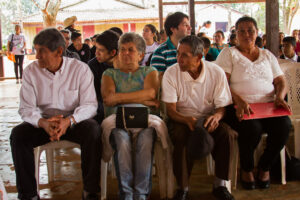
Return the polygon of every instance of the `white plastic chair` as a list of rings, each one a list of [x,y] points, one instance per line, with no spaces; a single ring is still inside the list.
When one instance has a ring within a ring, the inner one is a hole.
[[[2,180],[1,175],[0,178],[0,200],[8,200],[8,198],[7,193]]]
[[[267,138],[267,134],[263,134],[262,137],[262,138],[255,151],[254,156],[254,161],[256,167],[258,165],[258,161],[264,150],[265,146],[266,138]],[[281,181],[282,185],[285,185],[286,183],[286,165],[285,158],[286,160],[285,153],[285,145],[280,152],[281,168]]]
[[[236,189],[237,183],[237,173],[238,169],[239,153],[238,147],[237,140],[235,140],[234,145],[233,157],[232,162],[232,171],[230,180],[226,186],[230,194],[232,189]],[[215,171],[215,163],[213,159],[211,154],[206,157],[207,165],[207,174],[210,175],[214,175]]]
[[[37,191],[39,195],[39,176],[40,156],[41,154],[45,149],[46,153],[46,157],[48,176],[48,182],[52,182],[54,179],[54,164],[53,159],[54,149],[71,148],[80,148],[80,145],[76,143],[65,140],[60,140],[62,141],[58,141],[50,142],[44,145],[39,146],[35,148],[34,148],[35,168],[35,176],[37,184]]]
[[[173,174],[172,166],[169,165],[172,164],[171,155],[171,150],[170,146],[168,149],[163,149],[161,144],[158,140],[157,142],[156,140],[154,150],[154,154],[155,164],[157,168],[156,173],[157,173],[159,182],[160,198],[163,199],[169,198],[169,199],[173,198],[174,194],[175,186],[175,178]],[[101,160],[101,200],[105,200],[107,195],[107,174],[108,168],[110,168],[112,175],[115,176],[114,171],[114,169],[112,160],[108,163]],[[110,165],[112,167],[107,167]]]
[[[286,79],[288,84],[288,103],[292,111],[291,120],[293,124],[294,128],[294,133],[295,151],[295,155],[299,160],[300,158],[300,63],[290,62],[286,62],[281,64],[280,65],[285,74]]]

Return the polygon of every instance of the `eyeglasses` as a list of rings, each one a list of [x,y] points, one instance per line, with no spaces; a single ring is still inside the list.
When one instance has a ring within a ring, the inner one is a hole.
[[[247,30],[237,30],[237,33],[240,34],[245,34],[246,32],[251,35],[252,35],[257,31],[253,29],[249,29]]]

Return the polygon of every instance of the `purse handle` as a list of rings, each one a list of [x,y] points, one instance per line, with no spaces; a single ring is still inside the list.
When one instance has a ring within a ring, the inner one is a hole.
[[[124,128],[128,133],[129,131],[126,124],[125,115],[125,109],[123,105],[122,108],[122,117]]]

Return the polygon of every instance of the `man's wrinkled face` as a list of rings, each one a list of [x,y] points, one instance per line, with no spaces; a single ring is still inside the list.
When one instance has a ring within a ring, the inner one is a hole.
[[[52,51],[45,46],[43,46],[36,44],[34,47],[36,51],[36,59],[38,60],[39,66],[39,67],[43,68],[50,69],[57,64],[57,60],[60,56],[61,58],[61,54],[58,50],[58,49],[52,52]]]

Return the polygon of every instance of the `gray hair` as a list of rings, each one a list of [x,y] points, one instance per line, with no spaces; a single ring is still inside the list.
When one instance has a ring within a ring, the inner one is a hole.
[[[143,53],[145,53],[146,48],[146,44],[144,39],[143,38],[143,37],[138,34],[131,32],[130,33],[126,33],[121,36],[118,42],[118,47],[120,51],[121,44],[123,44],[133,42],[135,45],[138,51],[138,52]]]
[[[64,52],[66,45],[63,35],[55,28],[47,28],[38,33],[35,37],[33,43],[35,45],[39,45],[47,47],[52,52],[56,50],[60,47],[62,47]]]
[[[59,32],[64,33],[68,34],[68,35],[71,39],[71,32],[70,31],[66,29],[59,30],[61,31]]]
[[[179,44],[185,44],[190,46],[191,48],[191,54],[192,52],[193,56],[195,56],[200,55],[198,54],[204,55],[203,48],[204,50],[204,43],[201,39],[196,36],[192,35],[189,36],[187,36],[183,38],[179,41]]]

